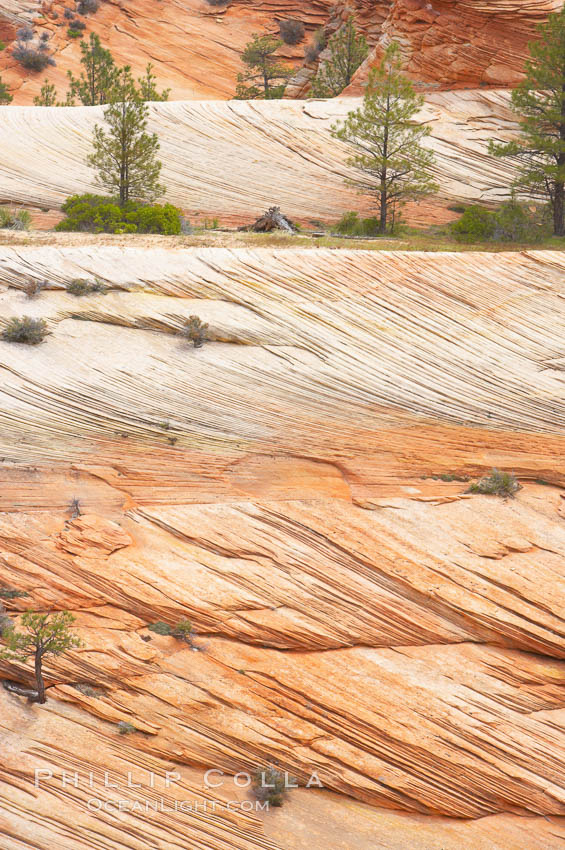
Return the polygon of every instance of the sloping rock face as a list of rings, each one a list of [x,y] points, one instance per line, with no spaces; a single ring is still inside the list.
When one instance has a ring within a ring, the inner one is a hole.
[[[335,221],[348,209],[372,211],[372,195],[359,195],[345,180],[356,175],[345,163],[351,149],[330,135],[330,126],[358,104],[357,100],[337,99],[328,101],[207,102],[153,104],[150,126],[159,135],[167,200],[183,209],[192,221],[218,217],[222,223],[237,225],[254,221],[263,210],[277,204],[288,217],[301,222]],[[440,92],[429,96],[422,117],[431,124],[430,144],[438,154],[435,175],[441,185],[439,196],[406,208],[406,220],[415,223],[443,222],[457,216],[446,208],[456,200],[495,203],[505,199],[514,173],[509,163],[488,156],[488,139],[508,136],[515,127],[506,92],[495,91]],[[33,108],[0,106],[0,174],[1,200],[46,210],[59,208],[70,193],[95,191],[95,173],[85,165],[95,123],[101,121],[103,108]]]
[[[401,43],[407,73],[425,86],[446,87],[509,86],[521,79],[528,41],[534,39],[536,25],[562,6],[564,0],[375,0],[260,0],[234,0],[226,5],[215,5],[203,0],[174,0],[166,3],[150,0],[131,6],[117,0],[102,0],[98,12],[85,18],[87,32],[97,32],[120,64],[128,63],[139,73],[150,60],[161,85],[171,87],[174,99],[228,99],[234,96],[237,73],[243,68],[239,56],[254,31],[278,34],[279,21],[293,17],[305,22],[306,36],[301,45],[281,47],[280,57],[299,70],[289,87],[288,97],[306,97],[317,64],[304,64],[305,47],[315,29],[323,26],[330,36],[348,15],[354,14],[373,51],[365,67],[360,70],[349,93],[359,95],[369,67],[378,59],[384,45],[393,39]],[[68,37],[64,3],[14,0],[0,0],[0,35],[10,43],[15,37],[14,26],[31,20],[37,32],[49,32],[56,67],[47,69],[47,76],[63,95],[67,85],[66,71],[79,69],[80,52],[77,40]],[[39,92],[46,73],[30,74],[13,60],[9,49],[0,55],[0,70],[15,94],[15,103],[29,104]]]
[[[560,252],[484,255],[102,247],[3,247],[0,254],[0,315],[44,316],[52,334],[37,348],[0,342],[0,549],[0,585],[28,591],[31,598],[8,602],[12,615],[26,607],[73,610],[83,646],[47,665],[48,704],[39,707],[1,689],[0,831],[7,848],[243,848],[373,848],[383,836],[392,848],[558,848],[565,837],[563,568],[565,563],[563,360],[565,264]],[[280,813],[246,811],[247,795],[232,777],[273,761],[305,785],[313,772],[325,788],[294,791]],[[495,466],[516,472],[524,488],[511,501],[468,494],[466,482]],[[190,618],[198,634],[193,646],[147,630],[147,624]],[[192,313],[209,323],[210,342],[191,349],[175,333]],[[98,278],[111,287],[109,294],[74,298],[63,289],[75,277]],[[3,677],[30,683],[30,666],[0,661]],[[37,299],[24,296],[25,283],[48,276],[51,285]],[[164,797],[167,813],[135,809],[135,801]],[[203,774],[213,768],[225,774],[218,788],[207,785]],[[119,739],[116,724],[125,719],[140,731]],[[201,809],[175,810],[174,800],[201,804]],[[117,821],[113,805],[120,798],[128,803]],[[104,786],[104,772],[118,788]]]

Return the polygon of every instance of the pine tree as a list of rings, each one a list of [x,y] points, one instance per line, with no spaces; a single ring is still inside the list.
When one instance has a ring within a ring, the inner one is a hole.
[[[241,56],[242,61],[250,68],[247,72],[238,74],[237,80],[236,99],[273,99],[282,97],[286,81],[292,75],[292,69],[284,65],[273,55],[283,42],[273,36],[254,33],[250,42],[246,46]],[[272,86],[271,82],[282,79],[282,84]],[[245,86],[247,82],[251,82],[251,86]]]
[[[493,155],[514,158],[520,166],[513,187],[523,191],[538,199],[549,200],[553,216],[553,229],[556,236],[565,236],[565,6],[560,12],[549,15],[548,20],[538,26],[540,40],[529,44],[530,58],[525,65],[526,77],[512,93],[511,101],[514,112],[520,116],[521,139],[505,144],[490,143],[490,151]]]
[[[8,89],[6,84],[3,82],[0,76],[0,105],[6,105],[12,102],[13,98]]]
[[[2,630],[2,637],[6,642],[6,649],[0,653],[0,657],[8,660],[25,662],[30,656],[34,655],[34,665],[37,693],[37,702],[42,704],[46,702],[45,687],[42,672],[43,658],[48,655],[59,655],[68,650],[80,646],[80,640],[69,630],[75,619],[67,610],[53,615],[49,613],[45,614],[28,611],[21,617],[21,625],[26,631],[18,632],[14,625],[10,624]]]
[[[111,102],[113,88],[116,83],[119,71],[109,50],[102,47],[99,36],[91,32],[88,43],[81,40],[80,47],[82,56],[80,62],[84,69],[77,79],[69,69],[68,73],[70,88],[67,98],[67,105],[74,105],[76,97],[84,106],[101,105]]]
[[[395,212],[409,199],[416,199],[437,191],[438,187],[429,174],[434,162],[433,152],[421,146],[421,141],[431,133],[429,127],[419,125],[412,119],[424,103],[423,97],[416,95],[411,82],[402,75],[398,44],[392,43],[387,49],[380,65],[371,71],[362,107],[349,113],[344,123],[332,126],[332,135],[348,143],[357,151],[348,160],[348,164],[358,170],[359,177],[350,181],[362,191],[376,192],[379,203],[379,232],[386,233],[387,226],[394,225]]]
[[[162,164],[155,156],[160,146],[156,134],[146,133],[149,109],[140,97],[127,65],[119,74],[113,90],[113,101],[104,112],[104,118],[109,128],[108,132],[98,125],[94,127],[93,152],[88,156],[87,163],[98,171],[98,183],[113,195],[117,195],[122,206],[130,200],[138,199],[153,200],[165,192],[165,187],[158,183]]]
[[[330,52],[330,56],[319,69],[312,85],[311,96],[315,97],[330,98],[339,95],[351,82],[356,71],[368,55],[368,46],[364,37],[357,34],[353,16],[350,16],[343,26],[330,38],[328,46]]]
[[[35,96],[33,101],[35,106],[39,106],[46,107],[59,105],[57,102],[57,96],[55,84],[50,84],[46,78],[40,92],[40,96]]]
[[[148,63],[146,67],[144,76],[138,78],[139,90],[140,99],[145,102],[162,102],[167,101],[170,93],[170,89],[166,89],[159,93],[156,87],[157,78],[152,72],[153,67],[152,63]]]

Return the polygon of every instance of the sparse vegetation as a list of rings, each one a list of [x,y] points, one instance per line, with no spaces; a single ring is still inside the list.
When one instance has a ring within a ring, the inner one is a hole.
[[[513,473],[503,472],[493,467],[491,474],[482,478],[477,482],[472,483],[465,492],[499,496],[503,498],[513,498],[516,493],[521,489],[521,486]]]
[[[42,674],[42,664],[46,655],[59,655],[73,648],[78,648],[81,644],[77,636],[72,633],[71,627],[75,619],[67,610],[54,614],[48,613],[44,614],[28,611],[21,616],[21,625],[25,631],[18,631],[13,625],[3,630],[2,638],[6,641],[6,649],[0,653],[0,657],[12,661],[25,662],[30,656],[34,656],[34,665],[36,684],[36,694],[32,699],[41,704],[46,703],[45,686]]]
[[[75,279],[68,284],[66,288],[68,293],[78,297],[93,294],[105,294],[107,290],[106,286],[99,280],[91,281],[80,279]]]
[[[35,319],[28,316],[22,317],[14,317],[10,319],[2,331],[1,336],[2,340],[13,343],[18,343],[30,345],[37,345],[41,343],[48,333],[47,324],[43,319]]]
[[[280,37],[285,44],[291,45],[295,45],[303,41],[305,34],[305,27],[302,21],[295,19],[284,19],[279,22],[279,27]]]
[[[37,297],[43,290],[45,288],[49,286],[49,282],[46,280],[32,280],[27,283],[24,289],[26,296],[31,299]]]
[[[17,41],[12,51],[13,58],[27,70],[38,72],[46,69],[46,67],[55,65],[55,61],[48,53],[48,40],[49,36],[45,32],[34,44],[34,31],[28,26],[20,28],[17,32]]]
[[[130,722],[126,721],[120,721],[117,726],[119,735],[127,735],[132,734],[138,731],[136,727]]]
[[[7,86],[2,80],[0,76],[0,105],[6,105],[12,102],[13,96],[11,95]]]
[[[181,331],[182,335],[192,342],[195,348],[202,346],[207,339],[208,323],[203,323],[199,317],[195,315],[191,315]]]
[[[292,69],[279,61],[274,55],[283,42],[273,36],[254,33],[251,40],[246,46],[241,56],[242,61],[249,68],[246,72],[238,74],[238,83],[235,98],[247,100],[252,99],[275,99],[283,97],[286,82],[292,73]],[[284,82],[273,85],[273,81],[282,81]]]
[[[308,63],[315,61],[323,50],[325,49],[327,42],[326,35],[323,27],[319,27],[313,34],[312,39],[305,52],[305,61]]]
[[[4,587],[0,587],[0,598],[10,600],[20,598],[28,597],[29,593],[12,588]]]
[[[71,500],[69,507],[70,514],[72,520],[80,516],[82,512],[81,509],[80,500],[76,497]]]
[[[91,14],[95,14],[98,10],[100,5],[99,0],[79,0],[77,7],[77,12],[82,15]]]
[[[326,98],[336,97],[350,84],[356,71],[368,55],[368,46],[365,38],[357,33],[353,16],[350,16],[340,29],[330,38],[328,45],[330,56],[318,70],[311,89],[311,96]]]
[[[256,799],[264,802],[268,802],[270,806],[279,807],[283,805],[285,795],[287,792],[287,786],[285,773],[269,765],[268,767],[258,768],[252,776],[252,789]],[[291,781],[289,785],[295,783]]]
[[[159,621],[152,624],[148,624],[147,628],[154,633],[165,636],[171,636],[177,639],[182,640],[192,645],[193,639],[195,635],[190,621],[186,619],[180,621],[175,626],[171,626],[165,622]]]
[[[357,212],[350,211],[344,214],[335,227],[336,232],[343,235],[351,235],[361,237],[374,237],[380,235],[380,222],[377,217],[361,218]]]
[[[14,210],[0,207],[0,228],[15,230],[29,230],[31,225],[31,216],[28,210],[22,209]]]
[[[40,91],[40,95],[34,97],[33,101],[35,106],[49,107],[58,105],[57,100],[56,88],[54,84],[50,84],[46,78]]]

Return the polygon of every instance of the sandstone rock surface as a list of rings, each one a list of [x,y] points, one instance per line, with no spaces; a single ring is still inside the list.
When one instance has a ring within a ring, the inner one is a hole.
[[[193,102],[154,104],[151,109],[151,128],[159,134],[167,199],[185,210],[193,222],[217,216],[225,224],[251,222],[268,206],[278,204],[286,215],[303,222],[336,220],[348,209],[372,210],[371,195],[360,195],[344,181],[355,173],[345,164],[350,149],[330,135],[330,126],[359,104],[357,99],[336,99],[329,101]],[[446,208],[455,200],[499,202],[506,197],[513,170],[509,164],[488,156],[488,139],[508,136],[515,127],[504,91],[439,92],[428,96],[423,117],[432,125],[431,145],[437,153],[437,177],[441,187],[439,196],[407,208],[407,219],[415,223],[443,222],[457,216]],[[70,194],[96,190],[94,172],[85,165],[95,123],[102,118],[102,108],[34,108],[0,107],[0,146],[4,152],[0,164],[1,201],[56,210]]]
[[[0,315],[44,316],[52,334],[35,349],[0,342],[0,584],[31,593],[8,604],[14,616],[30,603],[41,609],[70,608],[84,646],[48,664],[49,703],[43,708],[0,690],[2,753],[0,834],[7,835],[6,848],[186,847],[295,850],[308,838],[314,847],[373,848],[380,835],[392,848],[558,848],[565,837],[563,568],[565,563],[563,359],[565,266],[560,252],[485,255],[304,251],[138,248],[131,246],[0,248]],[[60,787],[62,770],[93,772],[97,797],[117,797],[101,785],[104,769],[122,786],[130,770],[144,791],[125,790],[126,800],[155,795],[139,774],[179,771],[180,781],[167,791],[168,814],[88,812],[89,787]],[[230,804],[247,798],[229,779],[273,760],[304,783],[314,769],[327,790],[299,789],[280,812],[258,815]],[[469,494],[464,480],[494,467],[515,470],[524,487],[513,501]],[[196,628],[195,647],[149,631],[146,624],[188,618]],[[195,351],[174,333],[193,312],[209,323],[211,341]],[[63,287],[78,276],[102,279],[110,293],[74,299]],[[216,801],[215,813],[174,812],[173,800]],[[1,661],[3,676],[29,683],[30,667]],[[35,300],[23,295],[27,280],[49,276],[50,286]],[[207,789],[202,776],[209,767],[223,770],[230,784]],[[53,770],[53,781],[34,789],[34,768]],[[140,732],[118,739],[116,723],[132,722]]]

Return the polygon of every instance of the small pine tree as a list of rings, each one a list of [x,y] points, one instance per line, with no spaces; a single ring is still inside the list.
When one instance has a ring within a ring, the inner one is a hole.
[[[521,139],[506,144],[490,143],[490,152],[497,156],[514,158],[519,165],[519,172],[513,186],[527,192],[538,199],[549,200],[553,216],[553,231],[556,236],[565,236],[565,6],[558,13],[550,14],[547,21],[537,27],[541,39],[529,44],[530,58],[525,65],[526,77],[512,93],[511,100],[513,110],[520,118]]]
[[[104,112],[104,117],[109,129],[108,133],[97,124],[94,129],[93,152],[87,158],[88,165],[98,170],[98,184],[113,196],[117,194],[121,207],[131,200],[153,200],[165,192],[165,187],[158,183],[162,164],[155,156],[160,146],[157,135],[146,132],[149,110],[139,96],[128,66],[120,71],[113,90],[113,101]]]
[[[99,36],[91,32],[88,42],[84,41],[80,42],[82,71],[77,79],[69,69],[68,73],[70,88],[67,98],[67,105],[74,105],[76,98],[83,105],[89,106],[105,104],[111,102],[119,71],[109,50],[102,47]]]
[[[7,85],[3,82],[0,76],[0,105],[6,105],[11,103],[13,99],[12,95],[9,92]]]
[[[311,96],[325,98],[336,97],[350,84],[356,71],[368,55],[368,46],[364,36],[358,34],[354,23],[354,19],[351,15],[341,28],[330,38],[328,46],[330,52],[330,56],[319,69],[311,87]]]
[[[48,655],[59,655],[70,649],[80,647],[80,641],[70,630],[75,618],[67,611],[63,611],[57,614],[44,614],[28,611],[21,617],[21,624],[25,631],[17,631],[15,626],[11,625],[3,630],[2,637],[6,642],[6,649],[0,653],[0,657],[8,660],[25,662],[30,656],[34,655],[34,665],[37,693],[36,701],[42,704],[46,702],[45,686],[42,674],[42,666],[44,657]]]
[[[33,101],[35,106],[48,107],[57,105],[57,96],[55,84],[50,84],[46,78],[40,91],[40,95],[34,97]]]
[[[251,40],[246,46],[241,56],[242,60],[249,70],[247,72],[238,74],[237,80],[236,99],[274,99],[282,97],[286,82],[291,75],[292,71],[289,67],[283,64],[273,55],[283,42],[273,36],[254,33]],[[282,84],[276,85],[271,85],[272,81],[282,80]],[[247,85],[250,81],[251,85]]]
[[[144,76],[138,78],[139,90],[140,99],[145,102],[162,102],[167,101],[171,90],[166,89],[159,93],[156,87],[157,78],[152,72],[153,67],[152,63],[148,63],[146,67]]]
[[[379,204],[379,232],[384,233],[394,222],[396,211],[407,199],[416,199],[439,190],[438,186],[431,178],[429,173],[434,163],[434,153],[421,145],[421,141],[431,133],[429,127],[416,124],[413,118],[424,102],[423,97],[416,95],[411,82],[402,75],[398,44],[392,43],[387,49],[380,65],[371,71],[362,107],[349,113],[344,123],[332,126],[332,135],[351,144],[356,153],[348,159],[348,164],[359,171],[360,176],[351,182],[362,191],[376,192]]]

